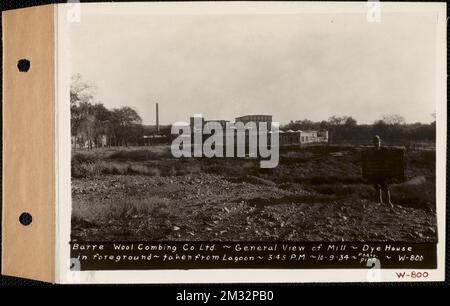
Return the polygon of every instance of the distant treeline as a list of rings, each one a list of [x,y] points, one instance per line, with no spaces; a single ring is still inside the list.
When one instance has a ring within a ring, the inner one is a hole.
[[[372,124],[357,124],[357,121],[351,117],[339,117],[333,116],[328,119],[328,121],[314,122],[307,119],[304,120],[292,121],[280,128],[284,130],[329,130],[329,142],[334,143],[341,144],[345,143],[350,144],[370,144],[374,135],[379,135],[384,142],[390,144],[406,145],[424,142],[435,142],[436,134],[436,121],[429,124],[417,123],[407,124],[402,116],[393,114],[383,115],[381,119],[376,121]]]
[[[142,145],[152,143],[170,142],[171,136],[171,126],[162,126],[157,133],[155,127],[142,125],[142,119],[135,109],[127,106],[119,108],[109,109],[99,102],[95,101],[96,86],[92,83],[83,80],[80,74],[74,74],[72,78],[70,93],[72,148],[82,148],[92,149],[92,147]],[[386,115],[372,124],[358,124],[353,117],[338,117],[334,116],[320,122],[314,122],[309,119],[294,121],[280,127],[284,130],[329,130],[329,143],[344,144],[370,144],[374,135],[379,135],[385,143],[400,144],[405,145],[423,142],[435,142],[436,132],[435,121],[429,124],[418,123],[406,124],[404,118],[399,115]],[[160,137],[151,137],[156,134]],[[151,136],[146,138],[143,136]]]

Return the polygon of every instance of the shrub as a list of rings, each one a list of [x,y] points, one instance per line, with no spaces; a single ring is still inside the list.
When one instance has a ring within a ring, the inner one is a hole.
[[[161,175],[161,171],[156,167],[149,167],[144,165],[138,164],[131,164],[128,169],[128,172],[126,173],[142,175],[155,176],[159,176]]]
[[[152,166],[148,166],[140,164],[112,161],[95,160],[95,161],[81,163],[76,160],[72,162],[72,177],[76,178],[97,177],[103,175],[139,175],[156,176],[160,176],[161,172],[158,167]]]
[[[391,199],[393,203],[403,206],[424,209],[435,209],[435,185],[428,181],[427,182],[415,185],[402,184],[396,185],[391,185],[390,189],[391,191]],[[342,184],[322,184],[320,185],[313,185],[308,188],[320,194],[332,196],[336,199],[343,198],[366,199],[374,201],[378,198],[374,186],[367,184],[352,184],[348,185]]]
[[[102,168],[100,165],[102,162],[98,160],[86,162],[80,162],[77,160],[72,160],[71,167],[71,175],[76,178],[95,177],[101,175],[103,171],[102,172]]]
[[[434,182],[428,181],[415,185],[403,184],[397,185],[393,185],[391,189],[391,197],[394,204],[398,204],[404,206],[416,208],[429,209],[435,209],[435,205],[436,199],[435,195],[436,193],[435,186]]]
[[[422,150],[424,151],[417,151],[411,152],[407,154],[407,159],[411,164],[422,165],[427,165],[431,167],[435,167],[436,157],[436,152],[433,150],[428,151]]]
[[[129,151],[119,151],[112,153],[108,158],[113,159],[125,161],[139,161],[156,160],[160,159],[161,155],[156,153],[149,150],[133,150]]]
[[[131,201],[127,200],[118,201],[113,203],[110,202],[102,203],[86,201],[74,201],[72,207],[72,222],[74,225],[85,226],[89,224],[93,225],[111,221],[124,221],[136,217],[147,217],[160,218],[167,217],[171,214],[170,205],[173,203],[168,199],[155,196],[148,198],[140,199]]]
[[[324,184],[320,185],[312,186],[310,188],[315,191],[321,194],[332,195],[338,198],[345,198],[352,197],[350,198],[368,199],[375,198],[375,191],[373,186],[369,185],[359,184],[355,185],[335,184]]]
[[[332,184],[355,184],[362,183],[363,179],[359,176],[349,176],[345,177],[337,176],[313,176],[308,178],[308,180],[309,184],[313,185]]]
[[[88,154],[76,153],[72,155],[72,162],[84,163],[88,162],[92,162],[98,159],[92,154]]]
[[[88,201],[73,201],[72,206],[72,212],[71,216],[72,224],[75,226],[87,227],[88,225],[95,224],[105,216],[102,215],[103,209],[103,205],[96,205]]]
[[[71,161],[71,173],[72,177],[79,178],[91,176],[91,173],[94,173],[96,170],[94,164],[98,162],[98,158],[97,160],[93,155],[76,153],[72,156]]]

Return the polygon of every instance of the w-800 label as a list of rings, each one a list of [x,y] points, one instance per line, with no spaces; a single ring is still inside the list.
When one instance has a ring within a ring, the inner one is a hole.
[[[429,272],[425,271],[412,271],[410,272],[396,272],[396,274],[397,278],[401,279],[405,278],[418,279],[425,279],[429,277]]]

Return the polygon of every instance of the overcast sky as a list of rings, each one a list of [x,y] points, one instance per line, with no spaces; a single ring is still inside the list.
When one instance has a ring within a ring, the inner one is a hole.
[[[96,82],[98,89],[97,100],[110,108],[130,106],[137,110],[146,124],[155,124],[155,102],[159,102],[161,125],[186,120],[195,113],[201,113],[208,119],[229,119],[248,114],[270,114],[280,123],[307,118],[315,121],[326,120],[330,116],[352,116],[360,123],[371,123],[383,114],[393,113],[403,115],[408,122],[432,122],[436,98],[436,16],[430,13],[385,13],[380,23],[368,23],[365,14],[216,15],[153,15],[150,11],[138,14],[124,14],[118,9],[109,14],[82,14],[80,23],[73,23],[70,28],[71,54],[74,72],[81,73],[84,79]]]

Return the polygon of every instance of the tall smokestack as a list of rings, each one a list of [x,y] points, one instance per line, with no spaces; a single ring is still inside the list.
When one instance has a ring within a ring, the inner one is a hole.
[[[157,102],[156,104],[156,129],[159,134],[159,107]]]

